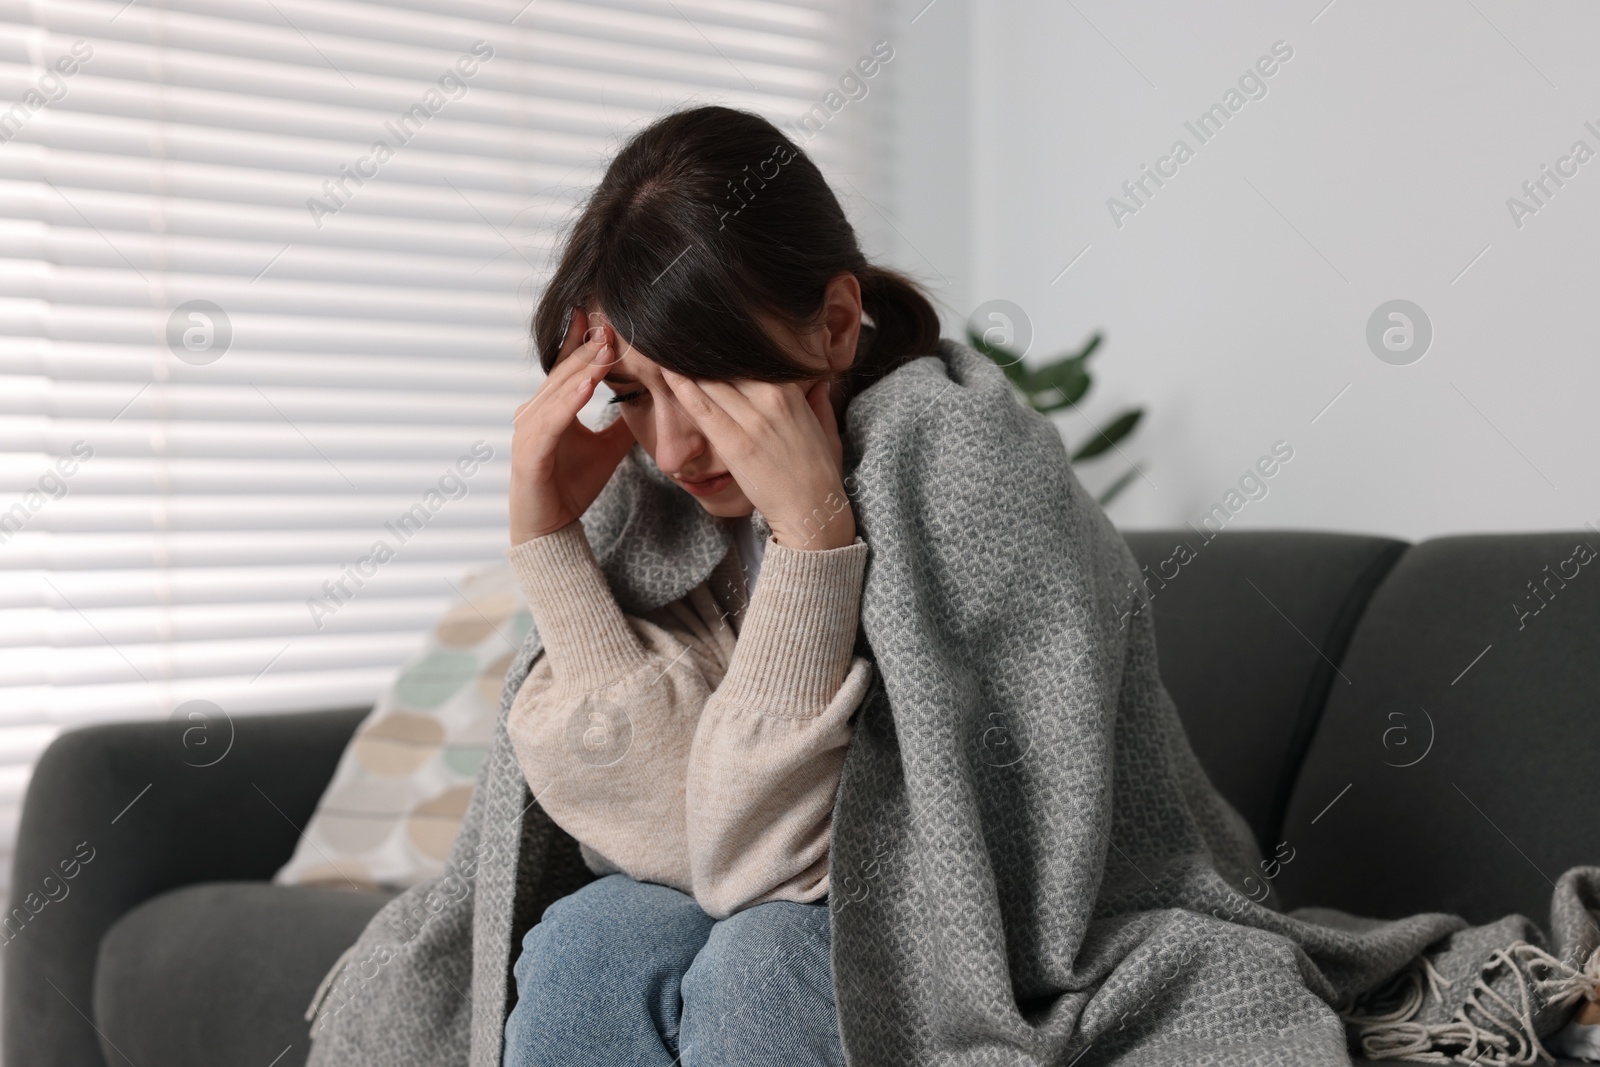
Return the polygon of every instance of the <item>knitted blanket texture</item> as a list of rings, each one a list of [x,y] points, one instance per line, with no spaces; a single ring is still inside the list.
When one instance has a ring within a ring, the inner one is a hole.
[[[1247,891],[1269,867],[1243,818],[1209,783],[1160,678],[1150,611],[1128,611],[1140,571],[1125,541],[1074,475],[1056,426],[1031,408],[991,359],[948,339],[860,392],[846,409],[847,489],[858,530],[869,545],[857,649],[876,664],[838,787],[830,855],[834,981],[845,1051],[853,1067],[959,1065],[1332,1067],[1360,1055],[1485,1064],[1548,1062],[1538,1040],[1558,1030],[1598,978],[1600,866],[1569,869],[1553,891],[1550,941],[1521,915],[1477,928],[1441,912],[1382,922],[1319,907],[1285,913]],[[572,838],[552,823],[529,791],[506,732],[507,712],[542,644],[531,631],[507,675],[497,729],[445,872],[386,903],[317,990],[309,1067],[500,1067],[505,1020],[517,993],[511,971],[525,934],[547,905],[591,880]],[[632,615],[667,604],[705,580],[730,546],[725,530],[635,445],[581,521],[620,606]]]

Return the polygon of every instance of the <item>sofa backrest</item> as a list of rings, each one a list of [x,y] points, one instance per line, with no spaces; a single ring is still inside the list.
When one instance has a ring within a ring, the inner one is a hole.
[[[1194,751],[1215,785],[1252,826],[1265,855],[1272,856],[1288,794],[1352,630],[1374,589],[1406,549],[1406,542],[1373,536],[1299,531],[1225,531],[1204,536],[1189,528],[1127,532],[1123,534],[1147,578],[1163,683],[1174,700]]]
[[[1292,792],[1283,833],[1295,855],[1274,881],[1285,906],[1322,905],[1384,919],[1427,911],[1450,911],[1477,925],[1519,912],[1546,928],[1553,880],[1571,865],[1600,865],[1600,660],[1600,535],[1578,532],[1445,537],[1409,549],[1377,590],[1353,636]]]

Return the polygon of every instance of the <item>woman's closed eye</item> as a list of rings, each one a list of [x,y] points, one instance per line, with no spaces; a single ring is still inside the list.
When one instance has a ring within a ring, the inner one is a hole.
[[[626,392],[614,394],[607,402],[610,403],[633,404],[645,397],[648,391],[641,388]]]

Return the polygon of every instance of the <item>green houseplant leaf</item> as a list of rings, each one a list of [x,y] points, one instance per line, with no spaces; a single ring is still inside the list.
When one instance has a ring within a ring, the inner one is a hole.
[[[967,331],[969,345],[995,362],[1037,411],[1046,414],[1076,406],[1092,387],[1092,378],[1086,363],[1103,341],[1105,335],[1096,331],[1078,352],[1065,354],[1038,367],[1030,368],[1024,364],[1021,355],[1002,345],[990,341],[970,326]],[[1142,418],[1143,408],[1134,408],[1123,412],[1070,455],[1071,463],[1092,459],[1110,450],[1132,433]],[[1098,500],[1102,506],[1108,504],[1141,474],[1141,468],[1136,464],[1100,493]]]
[[[1046,413],[1076,405],[1087,393],[1092,383],[1092,378],[1087,369],[1087,361],[1103,340],[1103,334],[1095,333],[1081,350],[1049,362],[1029,373],[1027,380],[1027,390],[1031,403],[1039,410]]]
[[[1097,500],[1102,507],[1106,506],[1142,473],[1140,465],[1136,463],[1108,487],[1102,491]]]
[[[1073,463],[1096,456],[1112,448],[1117,443],[1129,435],[1142,417],[1142,409],[1130,409],[1117,417],[1102,430],[1083,445],[1070,457]]]
[[[967,333],[970,346],[989,357],[1001,367],[1011,381],[1025,390],[1029,372],[1023,363],[1021,356],[1002,346],[987,341],[981,334],[969,327]]]

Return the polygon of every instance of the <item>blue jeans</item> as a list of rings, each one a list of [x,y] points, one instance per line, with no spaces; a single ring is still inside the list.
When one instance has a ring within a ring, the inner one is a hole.
[[[506,1023],[503,1067],[841,1067],[843,1056],[832,986],[829,915],[826,903],[770,902],[752,906],[718,922],[706,914],[691,896],[668,887],[612,873],[549,905],[540,921],[528,931],[514,969],[519,998]]]

